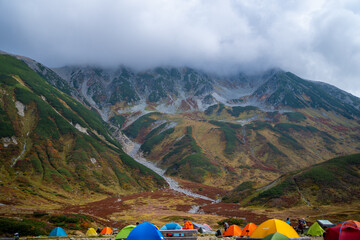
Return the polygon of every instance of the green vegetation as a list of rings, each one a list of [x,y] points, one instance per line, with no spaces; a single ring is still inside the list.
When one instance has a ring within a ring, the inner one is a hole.
[[[251,200],[253,202],[260,202],[265,203],[269,200],[274,198],[278,198],[284,195],[285,193],[285,195],[289,192],[296,190],[296,185],[292,177],[287,177],[279,184],[274,187],[271,188],[262,192]]]
[[[148,140],[159,133],[167,124],[168,123],[164,123],[159,126],[155,128],[146,135],[145,140],[146,141]]]
[[[32,116],[34,123],[29,130],[27,150],[25,155],[19,160],[12,171],[9,160],[17,153],[19,147],[10,145],[7,149],[1,148],[0,157],[6,159],[3,163],[4,171],[10,171],[24,172],[28,181],[40,181],[45,190],[48,187],[59,189],[59,193],[54,194],[54,198],[68,198],[60,193],[72,191],[76,193],[85,189],[89,189],[95,192],[109,194],[108,190],[102,189],[101,183],[105,182],[113,186],[114,192],[131,189],[152,189],[166,184],[160,176],[137,162],[123,152],[119,143],[112,139],[109,133],[108,126],[95,111],[87,108],[66,94],[56,89],[19,59],[6,55],[0,55],[0,87],[6,94],[1,94],[0,109],[0,134],[8,136],[13,135],[15,127],[19,125],[21,118],[16,116],[15,100],[22,102],[30,110],[34,112]],[[42,196],[43,192],[33,188],[31,184],[17,181],[20,177],[9,175],[9,179],[19,186],[17,191],[23,191],[33,195]],[[80,132],[73,126],[77,124],[87,129],[87,135]],[[113,121],[120,125],[123,119],[116,116]],[[95,174],[93,170],[94,165],[101,166]],[[110,176],[104,180],[98,175]],[[96,163],[92,163],[91,158],[96,159]]]
[[[144,142],[144,144],[142,144],[140,149],[145,153],[149,154],[150,153],[152,148],[156,145],[163,141],[164,138],[168,135],[169,135],[174,132],[174,128],[169,128],[171,129],[168,129],[155,136],[151,137]]]
[[[10,120],[7,115],[5,111],[3,110],[1,106],[0,107],[0,120],[1,124],[0,125],[0,138],[6,137],[10,137],[15,135],[15,132]]]
[[[315,205],[324,204],[350,202],[357,199],[357,197],[360,192],[360,175],[359,171],[360,167],[360,154],[355,154],[346,156],[334,158],[327,161],[308,168],[300,172],[298,171],[294,172],[280,180],[279,184],[264,191],[251,199],[248,205],[268,205],[269,201],[275,199],[279,199],[277,203],[280,205],[281,199],[288,198],[292,195],[291,199],[284,200],[283,205],[288,201],[292,201],[292,205],[299,203],[301,199],[296,186],[298,186],[303,195]],[[238,188],[244,191],[248,187],[249,183],[244,183],[244,186],[240,185]],[[247,196],[240,195],[236,195],[237,199],[243,199]]]
[[[162,163],[165,164],[170,165],[167,169],[166,174],[173,175],[179,175],[184,178],[192,181],[199,182],[203,182],[204,178],[209,174],[217,174],[218,170],[202,153],[201,149],[196,143],[196,142],[192,136],[192,127],[188,126],[186,129],[186,133],[184,137],[173,145],[175,148],[162,158]],[[181,159],[180,161],[177,159]]]
[[[253,106],[247,106],[243,107],[239,106],[235,106],[237,107],[232,107],[231,109],[227,109],[228,113],[235,117],[239,117],[240,114],[246,112],[258,110],[258,108]]]
[[[45,223],[29,219],[19,220],[8,218],[0,217],[0,236],[2,236],[13,237],[15,233],[19,233],[21,237],[22,236],[32,236],[47,235],[49,227]]]
[[[301,150],[305,148],[300,144],[293,138],[287,134],[286,133],[282,133],[282,134],[278,139],[279,144],[280,144],[286,147],[296,150]]]
[[[142,130],[146,129],[147,128],[153,123],[157,120],[155,120],[150,116],[161,115],[160,113],[156,112],[154,113],[149,113],[138,118],[137,120],[124,130],[124,133],[128,136],[132,138],[136,138]]]
[[[116,127],[121,128],[126,119],[124,116],[120,115],[116,115],[114,116],[109,119],[110,123],[111,123],[116,126]]]
[[[316,128],[311,126],[304,126],[288,123],[280,123],[276,125],[275,124],[275,128],[281,131],[285,132],[289,132],[290,130],[291,129],[297,131],[305,131],[307,132],[316,133],[320,131]]]
[[[188,179],[195,182],[203,182],[204,178],[207,174],[208,173],[212,173],[217,174],[218,170],[215,166],[211,164],[207,158],[200,153],[196,153],[189,155],[181,160],[181,161],[174,164],[167,169],[166,173],[170,175],[176,175],[180,173],[183,178]]]
[[[220,129],[223,131],[225,137],[226,145],[224,152],[228,155],[232,155],[235,152],[236,144],[241,142],[237,139],[236,134],[236,130],[234,129],[241,128],[241,125],[215,121],[212,120],[208,122],[221,128]]]
[[[205,114],[209,116],[210,115],[214,112],[214,110],[218,108],[218,104],[210,106],[204,111]]]
[[[306,120],[306,116],[300,112],[288,112],[283,115],[286,115],[289,121],[294,122],[301,122],[305,120]]]
[[[234,190],[234,191],[238,192],[250,189],[250,190],[253,189],[253,182],[251,181],[247,181],[245,182],[244,182],[237,186]]]

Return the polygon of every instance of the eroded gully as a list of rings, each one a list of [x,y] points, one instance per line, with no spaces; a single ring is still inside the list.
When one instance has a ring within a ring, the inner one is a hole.
[[[215,200],[205,196],[191,192],[190,190],[185,189],[180,186],[178,182],[171,178],[165,175],[165,170],[162,169],[158,167],[152,162],[145,159],[140,149],[140,144],[137,143],[132,141],[125,136],[123,134],[121,143],[122,143],[124,151],[139,163],[143,165],[152,170],[163,178],[168,184],[170,189],[182,193],[191,197],[198,198],[215,202]]]

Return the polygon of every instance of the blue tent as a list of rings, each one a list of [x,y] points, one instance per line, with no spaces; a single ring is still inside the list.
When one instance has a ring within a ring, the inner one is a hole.
[[[57,227],[53,229],[48,236],[62,237],[66,237],[68,236],[64,230],[60,227]]]
[[[183,228],[178,224],[173,222],[170,223],[168,223],[164,225],[164,226],[159,229],[161,230],[174,230]]]
[[[165,239],[157,228],[154,224],[147,222],[145,222],[138,225],[138,226],[131,231],[127,238],[127,240],[165,240]]]

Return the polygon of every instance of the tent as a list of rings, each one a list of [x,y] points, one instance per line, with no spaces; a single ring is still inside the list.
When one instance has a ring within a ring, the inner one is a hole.
[[[306,234],[306,235],[317,236],[322,236],[324,231],[321,227],[318,222],[316,222],[310,226]]]
[[[299,236],[296,232],[290,225],[283,221],[276,219],[271,219],[264,222],[258,226],[250,236],[250,238],[263,238],[272,233],[278,232],[288,237],[289,238],[299,238]]]
[[[127,238],[127,240],[165,240],[165,239],[157,228],[154,224],[147,222],[145,222],[138,225],[138,226],[131,231]]]
[[[97,236],[98,235],[95,229],[93,228],[89,228],[86,233],[86,236]]]
[[[262,239],[265,240],[289,240],[291,239],[286,236],[280,233],[276,232],[276,233],[269,234],[269,235]]]
[[[242,232],[241,228],[239,226],[235,225],[231,225],[223,234],[223,236],[227,237],[228,236],[240,236]]]
[[[206,230],[211,231],[212,231],[212,228],[207,224],[203,224]]]
[[[343,224],[336,225],[338,226],[328,228],[325,235],[324,240],[340,240],[338,239],[345,240],[351,240],[360,239],[360,228],[355,225],[353,226],[351,226],[348,224],[343,223]]]
[[[184,224],[183,230],[184,229],[194,229],[193,225],[190,221],[186,221]]]
[[[242,237],[246,236],[250,236],[257,227],[258,226],[253,223],[248,223],[244,228],[242,231],[241,237],[242,235]]]
[[[168,223],[164,225],[164,226],[159,229],[161,230],[174,230],[183,228],[178,224],[173,222],[170,223]]]
[[[198,231],[203,233],[204,232],[211,232],[212,230],[210,226],[206,224],[201,224],[193,222],[190,222],[193,224],[193,228],[196,229],[198,229]]]
[[[358,228],[360,228],[360,222],[352,220],[348,220],[346,221],[338,224],[338,225],[345,224],[343,225],[356,226]]]
[[[117,234],[115,238],[116,240],[119,239],[126,239],[130,233],[136,226],[137,225],[128,225],[126,226]]]
[[[61,237],[66,237],[68,236],[64,230],[65,229],[63,229],[60,227],[55,227],[50,233],[48,236]]]
[[[111,228],[107,227],[106,227],[99,233],[102,235],[110,235],[114,232],[113,231]]]

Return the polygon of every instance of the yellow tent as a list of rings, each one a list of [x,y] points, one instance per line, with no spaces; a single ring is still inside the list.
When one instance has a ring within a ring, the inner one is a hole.
[[[86,233],[87,236],[94,236],[98,235],[95,229],[93,228],[89,228]]]
[[[258,226],[250,236],[250,238],[263,238],[270,234],[277,232],[282,234],[288,237],[289,238],[298,238],[299,236],[297,233],[290,225],[283,221],[276,219],[271,219],[264,222]]]

